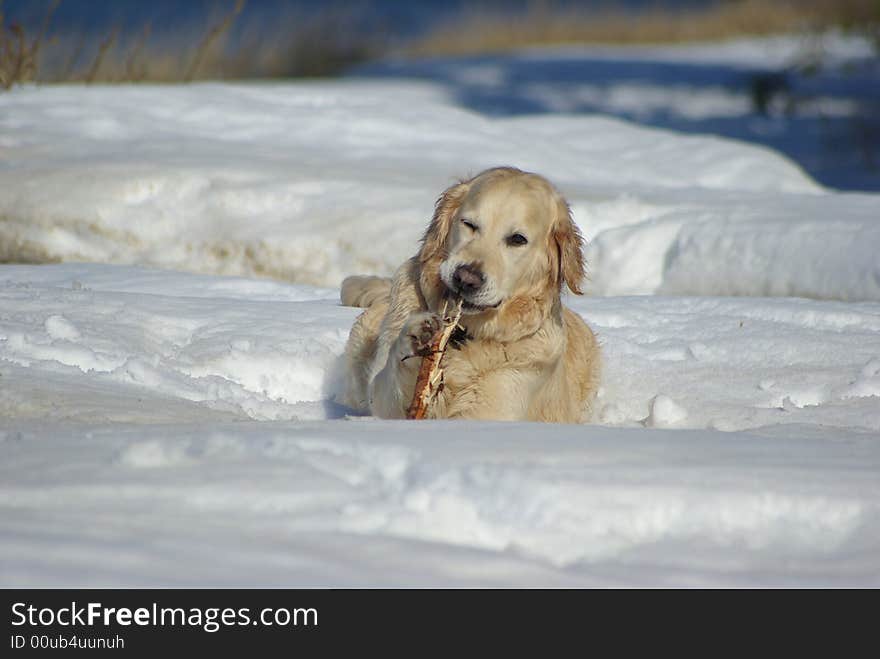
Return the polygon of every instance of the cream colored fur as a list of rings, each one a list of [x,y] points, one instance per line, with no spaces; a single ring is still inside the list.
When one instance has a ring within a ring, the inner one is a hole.
[[[367,307],[352,328],[346,349],[346,387],[344,404],[383,418],[404,418],[412,397],[420,359],[413,354],[424,348],[426,331],[434,327],[445,303],[464,298],[467,304],[461,322],[469,337],[443,357],[444,384],[428,417],[573,422],[588,420],[600,376],[600,351],[593,333],[580,317],[560,304],[562,283],[579,295],[584,272],[582,239],[563,197],[542,177],[512,168],[495,168],[449,188],[441,195],[419,252],[400,267],[391,280],[375,277],[350,277],[342,284],[342,304]],[[458,266],[474,267],[484,275],[485,283],[473,294],[455,290],[454,274]]]

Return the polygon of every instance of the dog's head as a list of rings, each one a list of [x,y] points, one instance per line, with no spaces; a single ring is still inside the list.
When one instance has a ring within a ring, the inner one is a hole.
[[[543,177],[511,168],[491,169],[447,189],[438,200],[431,223],[424,237],[419,259],[422,265],[422,290],[432,308],[441,300],[461,300],[463,314],[480,317],[484,322],[497,315],[523,314],[527,307],[551,305],[558,300],[563,282],[576,294],[581,294],[580,283],[584,276],[583,241],[580,232],[572,220],[567,203],[555,188]]]

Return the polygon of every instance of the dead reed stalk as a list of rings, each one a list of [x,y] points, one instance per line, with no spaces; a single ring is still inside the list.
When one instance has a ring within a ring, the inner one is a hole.
[[[189,68],[184,76],[184,80],[188,82],[194,79],[202,64],[207,54],[214,46],[221,37],[229,31],[235,20],[244,8],[247,0],[236,0],[234,7],[218,24],[209,29],[196,50],[195,54]]]
[[[34,79],[37,71],[37,65],[41,49],[52,18],[60,3],[60,0],[54,0],[48,8],[39,31],[34,39],[28,43],[24,28],[16,23],[6,24],[2,0],[0,0],[0,88],[9,89],[14,85]]]

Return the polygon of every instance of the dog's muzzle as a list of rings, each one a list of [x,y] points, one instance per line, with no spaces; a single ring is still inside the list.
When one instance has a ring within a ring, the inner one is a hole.
[[[496,308],[501,304],[501,300],[491,304],[482,304],[473,299],[478,297],[486,282],[486,277],[479,267],[473,264],[464,264],[456,267],[446,286],[445,299],[460,301],[462,312],[466,314],[475,314]]]
[[[485,282],[485,276],[479,268],[473,265],[464,264],[458,266],[455,270],[452,277],[452,283],[455,290],[463,296],[470,296],[478,292],[483,286]]]

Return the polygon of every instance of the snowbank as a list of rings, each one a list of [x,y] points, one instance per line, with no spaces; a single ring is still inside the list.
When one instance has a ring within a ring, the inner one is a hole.
[[[540,428],[481,423],[464,433],[455,423],[427,422],[416,431],[406,422],[344,420],[323,423],[215,424],[210,433],[193,426],[64,426],[21,424],[0,443],[5,458],[0,465],[0,582],[7,586],[471,586],[804,586],[878,586],[879,494],[876,475],[880,462],[876,438],[845,432],[835,442],[775,437],[757,434],[561,426]],[[45,460],[46,443],[51,445],[53,460]]]
[[[390,422],[352,416],[333,399],[340,390],[338,363],[356,309],[338,307],[335,290],[115,266],[0,266],[0,583],[7,586],[334,585],[880,585],[880,304],[744,298],[602,298],[569,300],[597,331],[606,355],[605,381],[599,400],[599,425],[581,426],[488,423]]]
[[[186,421],[190,416],[265,420],[336,419],[349,411],[333,402],[341,392],[341,358],[348,332],[359,310],[338,305],[338,291],[256,280],[211,277],[131,267],[71,264],[58,266],[0,266],[0,357],[4,386],[0,393],[0,416],[83,421]],[[745,429],[777,424],[817,423],[880,431],[880,382],[870,368],[880,357],[880,305],[784,299],[631,297],[627,298],[568,298],[566,303],[585,317],[597,331],[607,359],[598,408],[599,421],[615,425],[672,425],[683,428]],[[165,410],[160,400],[175,402]]]
[[[689,137],[598,116],[542,116],[491,118],[460,109],[452,95],[438,84],[351,79],[342,81],[277,84],[25,88],[0,96],[0,261],[139,263],[196,272],[267,276],[321,286],[335,286],[350,273],[388,273],[414,251],[438,193],[455,179],[491,165],[512,164],[547,175],[564,191],[591,246],[593,291],[601,295],[666,293],[683,294],[797,295],[843,299],[880,300],[880,262],[870,245],[880,244],[880,203],[875,195],[841,195],[823,190],[786,159],[766,149],[711,137]]]

